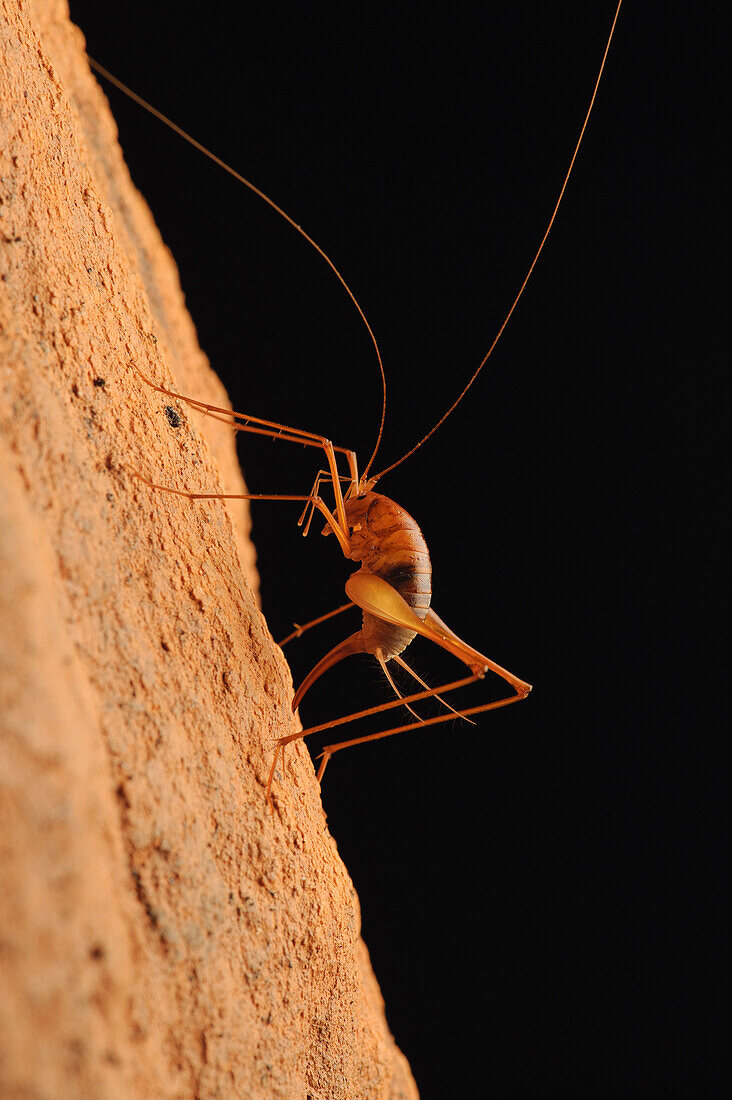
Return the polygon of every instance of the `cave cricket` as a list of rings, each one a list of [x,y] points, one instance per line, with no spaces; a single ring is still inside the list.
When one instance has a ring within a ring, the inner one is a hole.
[[[336,645],[315,665],[296,690],[291,708],[295,711],[314,682],[348,655],[363,653],[375,656],[395,694],[395,699],[279,738],[266,785],[269,801],[278,757],[291,742],[405,705],[416,721],[328,745],[322,750],[317,778],[320,782],[330,757],[343,749],[404,732],[501,708],[526,698],[532,686],[461,640],[431,608],[431,569],[428,549],[421,531],[410,515],[394,501],[374,490],[379,481],[417,451],[458,406],[486,364],[516,308],[552,228],[590,118],[622,4],[619,0],[589,103],[571,159],[548,224],[525,277],[487,353],[450,407],[423,437],[397,460],[374,474],[372,470],[382,438],[386,409],[386,378],[378,343],[364,312],[341,273],[319,245],[267,195],[116,78],[91,57],[87,57],[94,70],[248,188],[287,221],[322,257],[349,296],[367,329],[376,355],[382,384],[381,420],[374,449],[362,471],[355,452],[312,432],[201,402],[159,385],[134,368],[148,387],[229,425],[234,429],[319,449],[327,467],[318,470],[311,492],[305,495],[193,493],[158,484],[136,472],[136,476],[151,488],[192,499],[241,499],[304,503],[298,523],[306,536],[317,511],[323,516],[323,534],[333,534],[346,558],[361,564],[344,585],[349,602],[297,628],[281,644],[356,605],[362,610],[362,628]],[[418,633],[458,658],[469,671],[464,677],[431,689],[404,661],[402,654]],[[456,710],[441,697],[481,679],[491,670],[511,687],[511,694],[496,701]],[[387,666],[392,660],[409,673],[424,690],[401,696]],[[423,720],[410,705],[435,696],[448,712]],[[331,487],[335,503],[329,507],[320,494],[321,484]]]

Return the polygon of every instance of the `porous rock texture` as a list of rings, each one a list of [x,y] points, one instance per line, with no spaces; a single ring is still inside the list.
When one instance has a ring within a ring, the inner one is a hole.
[[[0,1095],[10,1098],[146,1100],[150,1098],[403,1098],[417,1096],[413,1079],[386,1026],[381,996],[360,937],[358,900],[326,826],[313,770],[304,748],[292,750],[276,781],[274,814],[263,799],[272,739],[293,729],[290,674],[256,607],[256,576],[244,506],[204,505],[150,491],[130,470],[162,471],[178,486],[242,487],[229,430],[148,389],[131,366],[187,394],[221,404],[227,397],[198,347],[172,262],[143,201],[130,184],[106,101],[85,64],[83,34],[69,22],[66,0],[0,0],[0,969]]]

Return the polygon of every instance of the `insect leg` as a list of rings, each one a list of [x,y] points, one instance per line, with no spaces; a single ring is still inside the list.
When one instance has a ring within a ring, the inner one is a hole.
[[[195,493],[154,483],[136,471],[130,471],[136,478],[153,489],[194,500],[211,500],[244,499],[257,501],[304,502],[310,503],[321,512],[336,536],[345,556],[349,557],[350,551],[348,537],[344,535],[335,517],[320,498],[299,494],[238,494],[216,493]]]
[[[284,746],[277,744],[274,755],[268,778],[266,790],[266,800],[269,804],[271,809],[273,809],[271,797],[271,788],[280,751],[282,751],[283,763],[283,769],[284,767]]]
[[[270,772],[266,796],[269,801],[278,752],[288,744],[320,732],[405,705],[465,687],[483,678],[481,672],[425,691],[386,702],[329,721],[283,737],[278,740],[275,756]],[[334,753],[348,747],[387,737],[413,729],[421,729],[450,720],[455,717],[468,718],[472,715],[504,707],[525,698],[525,693],[521,692],[500,700],[455,712],[455,714],[442,715],[352,739],[325,747],[321,755],[322,759],[317,778],[321,779],[328,761]],[[341,645],[346,646],[355,639],[348,639]]]
[[[283,639],[277,643],[281,648],[290,641],[297,638],[310,629],[350,608],[355,606],[351,601],[319,617],[304,624],[293,623],[296,629]]]
[[[352,480],[358,481],[356,454],[346,448],[336,447],[325,436],[288,426],[280,423],[241,413],[194,399],[160,385],[147,378],[133,362],[132,367],[146,385],[156,391],[183,402],[195,410],[219,419],[230,418],[235,422],[231,425],[235,430],[264,435],[283,440],[321,448],[324,452],[332,478],[335,500],[335,509],[338,525],[347,542],[348,534],[343,495],[335,455],[336,451],[346,455]],[[248,499],[272,499],[260,497],[251,497]],[[309,500],[303,496],[298,499]]]
[[[473,674],[458,680],[445,684],[433,689],[429,688],[422,692],[385,702],[366,709],[333,719],[320,725],[314,726],[279,739],[278,744],[283,746],[291,742],[322,731],[404,705],[413,703],[432,696],[441,691],[446,693],[469,685],[481,678],[480,674]],[[352,641],[348,638],[342,645]],[[449,716],[445,716],[445,720],[449,720]]]
[[[298,521],[298,526],[302,526],[310,509],[310,514],[303,531],[303,538],[308,535],[315,509],[308,503],[305,507]],[[311,490],[311,496],[318,496],[320,487],[321,480],[332,481],[332,476],[328,470],[321,469],[318,472],[313,486]],[[353,485],[351,478],[341,474],[338,479],[349,483],[349,488],[347,491],[347,495]]]
[[[429,726],[452,720],[453,716],[448,714],[439,716],[352,739],[325,747],[319,756],[321,762],[316,778],[320,782],[328,762],[335,753],[346,748],[391,736],[414,729],[423,729]],[[523,694],[519,693],[490,703],[481,705],[456,712],[457,717],[467,718],[468,716],[504,707],[525,698]],[[444,691],[451,690],[452,685],[446,685],[426,694],[434,694],[438,691]],[[314,732],[308,729],[305,734]],[[472,677],[471,680],[479,677]]]
[[[531,691],[531,685],[517,677],[460,639],[439,617],[432,608],[427,611],[423,620],[419,619],[397,590],[382,578],[376,575],[359,571],[348,578],[344,589],[351,600],[364,610],[387,622],[404,627],[426,637],[458,658],[480,677],[489,670],[498,674],[524,697]]]

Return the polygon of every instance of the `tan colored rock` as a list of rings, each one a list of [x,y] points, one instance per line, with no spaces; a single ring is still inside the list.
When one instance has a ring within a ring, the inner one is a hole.
[[[0,895],[0,1093],[3,1097],[74,1098],[404,1098],[417,1096],[409,1068],[391,1039],[360,931],[358,900],[326,827],[312,767],[304,748],[291,752],[277,783],[274,815],[265,810],[264,789],[273,738],[292,729],[290,673],[256,606],[256,575],[245,507],[206,506],[152,493],[130,475],[135,467],[168,471],[176,485],[242,486],[229,431],[179,408],[169,420],[164,399],[143,385],[130,365],[187,393],[223,404],[226,395],[198,347],[172,262],[143,201],[129,182],[105,99],[85,65],[83,35],[69,23],[66,0],[0,0]]]

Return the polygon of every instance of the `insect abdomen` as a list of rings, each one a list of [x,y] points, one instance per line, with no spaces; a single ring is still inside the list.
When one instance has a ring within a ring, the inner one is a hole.
[[[347,502],[346,510],[349,526],[353,525],[351,536],[351,559],[362,563],[362,569],[381,577],[396,589],[420,619],[424,619],[430,605],[431,593],[431,564],[426,543],[418,525],[410,515],[390,498],[374,493],[366,493]],[[389,624],[368,613],[363,614],[363,633],[367,651],[372,652],[379,646],[387,659],[402,652],[415,636],[414,632]]]

